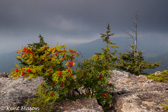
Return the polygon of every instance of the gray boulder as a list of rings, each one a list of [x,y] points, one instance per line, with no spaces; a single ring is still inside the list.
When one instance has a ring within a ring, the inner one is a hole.
[[[168,83],[166,83],[156,82],[151,79],[147,79],[147,77],[143,75],[136,76],[131,74],[127,72],[123,72],[114,70],[115,71],[111,71],[113,74],[112,78],[108,80],[115,85],[115,100],[114,105],[116,112],[164,112],[162,107],[161,104],[168,104],[165,100],[166,99],[168,99]]]
[[[12,80],[14,79],[11,77],[1,77],[0,80],[0,106],[14,106],[23,105],[25,101],[29,98],[32,98],[35,93],[35,89],[41,84],[42,80],[43,79],[39,77],[34,80],[30,79],[26,79],[25,77],[24,81],[22,77],[21,77],[16,80]]]
[[[57,107],[58,107],[56,112],[104,112],[101,106],[99,105],[98,104],[96,99],[94,98],[87,99],[83,98],[82,99],[78,99],[75,101],[67,100],[61,101],[58,105],[57,103]]]

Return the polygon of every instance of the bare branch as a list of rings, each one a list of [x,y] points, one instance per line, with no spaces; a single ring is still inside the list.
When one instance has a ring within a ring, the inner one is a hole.
[[[133,42],[132,41],[132,45],[134,45],[134,39],[133,35],[127,32],[125,33],[130,36]]]
[[[133,35],[127,32],[125,33],[128,35],[134,40],[134,39]]]
[[[134,50],[134,55],[136,53],[137,47],[137,42],[138,30],[137,32],[138,24],[138,15],[136,15],[135,28],[136,32],[135,30],[135,41],[134,45],[135,43]]]
[[[137,32],[138,24],[138,15],[136,15],[136,20],[133,22],[132,22],[134,29],[132,29],[130,28],[132,32],[133,32],[135,36],[134,37],[131,33],[127,33],[126,31],[126,34],[130,36],[132,40],[132,44],[131,49],[132,47],[132,52],[133,52],[135,57],[137,50],[137,42],[138,30]]]

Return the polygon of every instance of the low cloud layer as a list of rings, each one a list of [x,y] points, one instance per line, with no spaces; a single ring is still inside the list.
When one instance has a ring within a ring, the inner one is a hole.
[[[31,43],[38,40],[37,36],[40,34],[44,35],[46,41],[50,44],[54,44],[55,40],[59,43],[73,44],[92,41],[99,38],[99,33],[103,33],[106,29],[106,25],[109,23],[111,26],[111,31],[119,35],[123,35],[123,32],[127,32],[130,31],[129,27],[132,27],[132,23],[135,19],[135,15],[138,14],[139,17],[138,30],[141,35],[149,34],[166,35],[162,38],[168,40],[166,36],[168,32],[167,33],[168,25],[168,14],[167,16],[168,6],[167,8],[168,1],[166,0],[161,1],[155,0],[118,0],[117,1],[111,0],[101,1],[103,0],[93,0],[89,1],[83,0],[72,0],[68,1],[54,0],[0,0],[0,40],[0,53],[11,51],[22,45],[26,45],[27,43]],[[161,37],[155,38],[157,39]]]

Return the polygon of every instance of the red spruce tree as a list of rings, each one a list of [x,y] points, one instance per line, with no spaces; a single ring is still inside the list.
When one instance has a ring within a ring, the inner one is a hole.
[[[155,63],[151,64],[150,63],[145,61],[143,54],[142,56],[142,51],[137,51],[137,44],[138,30],[137,32],[138,25],[137,27],[138,23],[138,17],[136,14],[136,21],[134,23],[135,28],[134,32],[135,36],[132,35],[133,34],[127,33],[130,37],[131,36],[132,40],[131,51],[127,51],[126,53],[118,53],[120,54],[118,64],[117,63],[116,68],[129,72],[136,75],[143,74],[144,74],[143,71],[145,69],[153,69],[159,66],[160,65],[159,63]]]
[[[76,77],[79,82],[80,86],[81,84],[83,88],[84,89],[87,96],[92,98],[95,97],[101,105],[109,105],[112,101],[112,97],[111,92],[115,91],[114,90],[114,86],[110,83],[109,83],[107,79],[110,77],[111,77],[111,73],[107,73],[110,71],[108,70],[113,70],[113,68],[116,62],[117,58],[118,57],[114,54],[118,51],[114,50],[113,52],[110,51],[111,47],[112,49],[119,47],[114,45],[117,43],[113,43],[109,40],[110,36],[114,35],[114,33],[111,33],[110,35],[110,26],[108,23],[106,34],[101,34],[102,41],[106,43],[106,48],[102,48],[102,52],[97,53],[89,59],[85,60],[84,61],[83,63],[79,63],[78,66],[77,73],[77,77]]]

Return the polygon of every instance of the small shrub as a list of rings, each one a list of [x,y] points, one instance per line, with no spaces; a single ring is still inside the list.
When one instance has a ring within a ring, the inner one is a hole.
[[[165,109],[163,110],[168,111],[168,105],[161,104],[161,106]],[[164,100],[167,102],[168,104],[168,100]]]
[[[168,80],[168,71],[166,70],[164,70],[164,71],[160,73],[155,75],[156,74],[151,74],[147,76],[149,79],[153,79],[153,80],[161,82],[165,82],[165,84]]]
[[[17,58],[20,62],[20,68],[19,65],[15,64],[17,68],[15,70],[11,70],[11,76],[13,76],[15,80],[16,79],[21,76],[24,78],[32,79],[31,78],[35,79],[36,77],[41,76],[43,77],[44,83],[42,83],[38,89],[38,90],[42,93],[37,95],[41,98],[38,98],[35,100],[32,99],[32,101],[40,100],[39,104],[43,104],[42,103],[46,104],[52,102],[59,101],[63,99],[65,99],[67,94],[71,94],[71,90],[72,91],[77,88],[77,86],[74,75],[73,66],[74,66],[76,61],[74,57],[78,57],[78,53],[74,50],[70,49],[66,49],[66,45],[58,45],[57,43],[56,47],[49,47],[49,45],[48,44],[44,44],[43,40],[41,39],[39,43],[30,44],[26,47],[22,47],[22,48],[18,50],[17,54],[18,54]],[[42,99],[46,99],[43,102]]]
[[[26,105],[28,107],[38,107],[40,109],[39,112],[48,112],[56,110],[56,107],[54,106],[54,102],[49,102],[45,99],[48,99],[47,94],[46,96],[46,92],[44,95],[44,91],[41,91],[40,87],[41,89],[40,85],[37,90],[38,91],[36,95],[35,96],[37,97],[30,99],[27,100]],[[35,112],[39,110],[34,110],[31,112]]]

